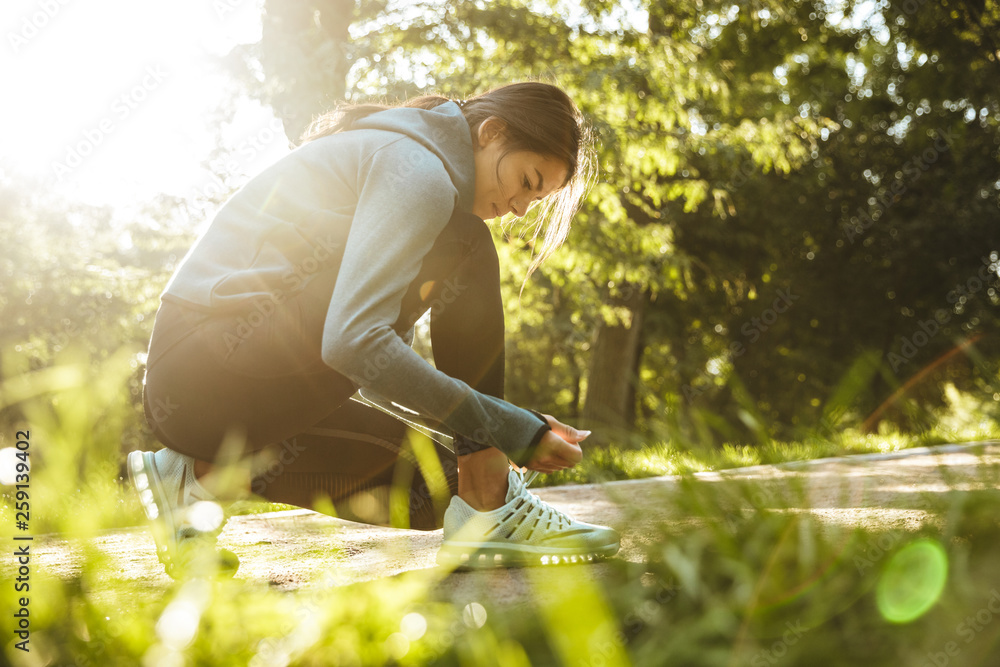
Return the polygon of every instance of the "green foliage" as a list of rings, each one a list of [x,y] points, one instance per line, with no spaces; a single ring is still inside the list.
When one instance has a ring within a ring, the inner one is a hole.
[[[931,427],[930,414],[945,401],[939,387],[952,380],[964,391],[995,395],[995,341],[974,338],[996,321],[998,279],[993,265],[973,294],[954,293],[1000,248],[996,150],[1000,113],[992,32],[1000,10],[991,2],[978,11],[891,2],[851,9],[813,2],[730,5],[715,3],[487,3],[447,2],[358,22],[349,97],[401,97],[430,89],[460,98],[513,79],[542,78],[567,88],[594,127],[600,171],[567,244],[531,283],[533,313],[512,308],[517,349],[510,356],[511,400],[556,410],[568,420],[585,412],[590,363],[601,324],[619,321],[620,309],[609,305],[638,289],[645,295],[636,375],[620,371],[636,399],[623,418],[648,440],[678,421],[705,421],[698,413],[714,413],[704,439],[757,441],[765,428],[778,437],[797,437],[822,423],[834,403],[873,429],[882,418],[915,432]],[[505,257],[512,294],[527,264],[512,258],[532,247],[516,241]],[[936,369],[934,360],[969,338],[977,344]],[[845,372],[863,362],[867,379],[844,389]],[[773,322],[768,308],[784,293],[792,304]],[[949,319],[925,339],[921,326],[939,315]],[[891,393],[905,386],[906,400],[881,407]],[[966,363],[978,350],[983,363]]]
[[[870,430],[883,418],[915,432],[933,428],[932,412],[946,400],[940,388],[948,381],[981,396],[995,396],[996,371],[994,341],[978,337],[995,321],[997,300],[997,197],[998,89],[986,70],[999,71],[983,27],[996,19],[998,6],[991,2],[977,18],[939,5],[894,3],[856,9],[850,18],[818,4],[804,3],[791,7],[744,12],[718,28],[712,54],[721,69],[755,84],[739,90],[748,110],[785,108],[821,124],[819,136],[801,163],[785,174],[770,174],[746,164],[715,171],[733,207],[728,218],[704,210],[685,216],[677,205],[677,250],[700,258],[695,275],[700,299],[670,304],[669,316],[699,324],[688,329],[702,349],[681,356],[670,350],[679,363],[680,386],[697,383],[706,366],[722,355],[730,362],[725,371],[744,383],[765,420],[777,433],[795,435],[823,420],[832,401],[851,411]],[[733,424],[736,404],[724,381],[701,393],[694,407],[726,413]],[[782,290],[796,297],[792,306],[764,328],[756,324]],[[868,381],[853,383],[850,394],[841,392],[846,371],[864,359]]]
[[[161,292],[171,272],[194,241],[190,204],[163,196],[138,211],[119,211],[65,202],[47,195],[36,182],[7,180],[0,183],[0,227],[11,251],[0,257],[0,270],[6,277],[0,285],[0,348],[4,353],[0,365],[6,378],[17,378],[19,374],[52,367],[58,357],[71,349],[96,365],[113,358],[125,364],[128,372],[119,380],[131,414],[120,424],[107,424],[104,446],[109,450],[132,449],[153,441],[141,412],[141,387],[146,349]],[[5,425],[21,416],[18,404],[0,408],[0,422]]]
[[[726,470],[748,466],[778,464],[860,454],[889,454],[912,448],[939,445],[947,443],[987,441],[1000,438],[1000,419],[960,408],[951,412],[938,410],[938,428],[919,435],[897,432],[883,426],[880,433],[863,433],[854,428],[832,433],[815,433],[811,438],[792,442],[771,441],[761,446],[729,443],[710,447],[680,446],[672,442],[651,444],[638,448],[614,445],[596,448],[583,444],[584,459],[575,467],[541,477],[535,484],[539,486],[594,483],[667,475]],[[962,404],[979,406],[975,398],[965,395],[957,399]]]
[[[560,84],[574,97],[593,128],[600,168],[566,245],[520,290],[533,245],[522,240],[536,222],[532,217],[513,226],[503,255],[512,344],[508,350],[509,399],[553,412],[568,421],[594,414],[591,387],[628,386],[614,425],[653,441],[672,431],[707,442],[799,438],[827,422],[833,405],[870,431],[883,419],[916,434],[933,428],[933,411],[945,404],[944,383],[984,397],[997,395],[996,340],[984,334],[997,324],[999,228],[997,60],[993,28],[1000,19],[996,1],[978,7],[893,0],[873,5],[761,2],[743,6],[716,2],[448,2],[315,4],[291,9],[267,6],[262,42],[233,52],[244,87],[294,126],[337,98],[390,101],[428,92],[463,98],[511,80],[535,78]],[[620,373],[589,378],[608,349],[600,337],[613,336],[633,320],[641,330]],[[771,304],[786,294],[792,305],[772,321]],[[630,438],[615,430],[604,441],[625,445]],[[858,381],[843,385],[850,368]]]

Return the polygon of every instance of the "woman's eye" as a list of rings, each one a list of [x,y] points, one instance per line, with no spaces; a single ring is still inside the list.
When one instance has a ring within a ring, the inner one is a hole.
[[[523,184],[525,188],[530,190],[531,186],[529,181],[527,177],[525,176],[523,183]]]

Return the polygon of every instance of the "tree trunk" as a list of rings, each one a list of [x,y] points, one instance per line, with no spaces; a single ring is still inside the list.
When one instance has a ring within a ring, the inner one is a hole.
[[[283,122],[288,140],[296,142],[315,116],[330,110],[334,103],[344,99],[346,94],[346,80],[351,64],[347,57],[347,46],[350,41],[349,29],[354,7],[353,0],[294,0],[290,2],[267,0],[263,12],[260,62],[267,84],[260,89],[260,98],[272,107]]]
[[[634,434],[637,421],[639,417],[638,411],[639,407],[639,379],[642,362],[642,357],[645,346],[644,329],[640,326],[635,336],[635,353],[633,357],[630,376],[630,381],[627,388],[626,406],[630,407],[627,413],[625,427]],[[644,311],[647,295],[643,293],[643,299],[639,305],[640,313]],[[643,323],[640,316],[640,325]]]
[[[624,296],[605,299],[605,306],[611,306],[618,315],[617,321],[607,322],[602,319],[598,324],[593,349],[581,424],[583,428],[592,429],[595,433],[587,443],[604,446],[614,442],[623,444],[629,441],[629,431],[634,422],[635,405],[634,404],[637,363],[646,295],[635,285],[624,285],[622,291]]]

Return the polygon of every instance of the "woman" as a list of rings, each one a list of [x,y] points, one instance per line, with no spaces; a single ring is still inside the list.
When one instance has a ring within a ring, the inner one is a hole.
[[[504,401],[504,327],[497,254],[485,219],[524,214],[534,202],[544,202],[549,219],[544,246],[532,269],[564,239],[583,188],[586,147],[580,114],[564,91],[545,83],[511,83],[460,103],[433,96],[417,98],[400,107],[354,106],[318,117],[293,152],[251,180],[226,202],[165,287],[150,341],[144,393],[147,420],[166,449],[129,453],[127,467],[149,517],[156,521],[160,557],[170,570],[186,537],[199,532],[188,511],[197,501],[213,498],[199,482],[234,432],[247,452],[270,452],[275,463],[252,479],[251,491],[272,501],[322,509],[331,500],[339,517],[379,524],[389,524],[391,485],[409,477],[409,527],[445,530],[438,562],[470,567],[586,559],[616,553],[620,536],[611,529],[575,521],[527,492],[524,470],[547,473],[573,466],[583,457],[579,444],[588,433]],[[442,518],[434,509],[428,485],[404,445],[417,430],[431,435],[452,498]],[[414,324],[429,309],[434,367],[410,349]]]

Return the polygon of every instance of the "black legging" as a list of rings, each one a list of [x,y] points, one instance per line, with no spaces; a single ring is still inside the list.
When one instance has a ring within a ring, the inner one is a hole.
[[[234,313],[203,313],[165,300],[158,309],[149,348],[143,399],[147,420],[157,438],[168,448],[213,463],[228,433],[245,438],[244,452],[270,450],[276,457],[273,465],[253,478],[251,491],[274,502],[321,509],[318,499],[330,499],[340,517],[387,526],[389,489],[397,475],[410,480],[410,527],[422,529],[440,528],[442,518],[431,501],[430,492],[412,456],[399,456],[414,426],[353,397],[358,387],[321,361],[321,343],[325,318],[333,288],[333,277],[318,275],[302,293],[281,300],[252,303]],[[499,280],[499,263],[490,231],[481,218],[457,213],[438,237],[405,295],[396,329],[405,332],[426,310],[431,309],[431,340],[436,368],[482,392],[502,399],[504,387],[504,323]],[[426,419],[413,420],[431,437],[452,495],[457,492],[456,452],[461,456],[488,447],[456,434],[451,448],[447,447],[449,428]]]

